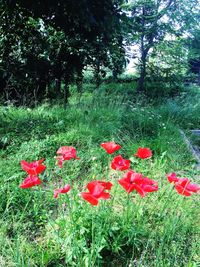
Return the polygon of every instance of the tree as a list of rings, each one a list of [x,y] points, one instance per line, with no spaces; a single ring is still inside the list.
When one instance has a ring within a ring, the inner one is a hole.
[[[146,94],[154,97],[159,96],[171,96],[175,95],[180,92],[183,87],[183,82],[188,71],[188,50],[184,38],[178,38],[174,39],[164,40],[161,43],[156,45],[153,50],[149,59],[147,73]]]
[[[195,13],[196,4],[198,4],[198,1],[191,1],[185,0],[181,1],[173,0],[141,0],[137,1],[129,1],[128,5],[125,5],[126,10],[129,12],[130,22],[132,37],[132,42],[138,44],[140,53],[139,68],[139,72],[140,74],[137,88],[138,92],[144,91],[145,87],[145,80],[147,71],[147,67],[148,59],[155,46],[159,44],[165,40],[166,36],[173,38],[179,37],[185,34],[185,33],[193,24],[195,20],[194,20],[193,16]]]
[[[75,0],[39,1],[11,0],[7,1],[3,0],[0,6],[0,47],[1,51],[0,68],[5,81],[3,91],[8,93],[8,82],[12,81],[12,94],[8,94],[10,99],[16,99],[20,100],[21,93],[28,95],[40,95],[44,97],[48,91],[49,84],[56,81],[56,90],[59,95],[61,91],[61,81],[65,82],[64,91],[64,103],[66,104],[69,93],[69,84],[76,81],[81,89],[82,74],[83,70],[87,65],[94,66],[99,58],[101,65],[109,66],[115,52],[119,50],[123,51],[123,47],[122,42],[117,42],[121,34],[119,1],[105,0],[100,1],[92,0],[93,1],[85,0],[81,1]],[[29,89],[27,93],[21,88],[24,81],[30,84],[22,87]],[[112,49],[118,45],[119,49]]]
[[[82,73],[84,66],[89,65],[94,66],[96,75],[97,85],[99,82],[99,73],[101,69],[101,66],[114,66],[110,63],[113,58],[113,54],[117,53],[117,49],[112,48],[117,45],[123,52],[123,43],[119,41],[121,37],[121,28],[120,21],[121,15],[119,6],[122,2],[122,0],[115,1],[109,0],[85,0],[81,1],[77,0],[73,0],[43,1],[38,1],[30,0],[32,1],[18,0],[19,4],[26,10],[26,12],[34,17],[39,17],[46,23],[47,23],[57,30],[61,30],[65,35],[67,41],[64,45],[68,47],[69,59],[75,56],[76,60],[73,66],[73,73],[66,75],[66,68],[65,69],[65,77],[69,76],[68,82],[75,72],[80,85],[82,78]],[[120,56],[123,57],[125,53],[121,52]],[[67,68],[70,73],[72,68]]]
[[[190,52],[189,55],[189,61],[190,71],[198,75],[198,84],[200,87],[200,29],[193,32],[193,36],[189,38],[188,43]]]

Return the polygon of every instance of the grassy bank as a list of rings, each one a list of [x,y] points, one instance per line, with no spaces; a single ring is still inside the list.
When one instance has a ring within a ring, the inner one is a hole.
[[[174,171],[183,177],[190,177],[193,182],[199,183],[199,175],[195,167],[195,161],[185,145],[179,132],[179,127],[186,131],[200,127],[199,117],[200,111],[198,88],[192,89],[178,97],[155,103],[143,99],[137,100],[128,95],[111,93],[109,97],[103,88],[102,93],[97,94],[93,97],[89,92],[84,95],[80,103],[73,97],[66,112],[58,105],[52,106],[45,104],[33,109],[26,108],[0,107],[0,144],[1,148],[0,157],[0,211],[1,215],[0,224],[0,266],[59,266],[182,266],[195,267],[200,263],[199,250],[199,194],[188,198],[177,194],[172,185],[168,183],[165,174]],[[106,155],[99,144],[113,139],[123,147],[120,151],[124,158],[130,158],[133,169],[159,182],[159,191],[149,194],[144,199],[135,193],[128,197],[126,192],[118,185],[117,179],[122,177],[122,173],[111,170],[109,164],[112,156]],[[103,180],[110,180],[114,185],[111,191],[112,197],[111,201],[101,202],[98,207],[94,207],[83,201],[79,195],[79,191],[85,191],[85,186],[87,182],[94,179]],[[45,157],[46,171],[42,174],[43,186],[30,189],[20,189],[19,185],[25,177],[19,163],[23,159],[31,161]],[[64,163],[64,167],[60,170],[55,164],[55,157],[58,147],[70,145],[76,147],[80,161],[71,161]],[[154,151],[153,158],[143,161],[136,159],[133,155],[139,147],[149,147]],[[53,190],[67,183],[74,187],[68,195],[62,195],[57,199],[53,199]]]

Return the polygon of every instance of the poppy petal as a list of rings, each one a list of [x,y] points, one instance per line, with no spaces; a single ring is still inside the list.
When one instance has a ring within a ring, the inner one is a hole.
[[[68,184],[63,187],[64,188],[56,189],[54,191],[54,198],[57,198],[58,196],[58,194],[63,194],[68,193],[71,187],[70,188],[70,184],[69,186]]]
[[[121,155],[117,155],[119,156],[114,157],[111,163],[111,168],[115,170],[119,170],[121,171],[126,170],[130,168],[130,160],[123,159]]]
[[[200,192],[200,186],[196,184],[193,184],[189,183],[186,187],[187,190],[192,192],[197,193],[199,190]]]
[[[100,199],[104,199],[105,200],[110,199],[110,194],[106,192],[102,192],[99,196]]]
[[[128,192],[130,187],[130,183],[129,183],[123,178],[119,180],[118,179],[118,183]]]
[[[192,193],[184,188],[184,187],[178,184],[175,184],[175,188],[178,193],[185,196],[191,196]]]
[[[93,182],[90,182],[87,184],[87,188],[91,194],[95,196],[99,196],[105,189],[104,186],[103,186],[99,183],[97,182],[99,181],[91,181]]]
[[[20,161],[22,169],[28,173],[30,175],[37,175],[44,171],[46,168],[46,166],[41,164],[44,160],[45,159],[40,159],[42,160],[34,161],[29,163],[24,160]]]
[[[99,183],[103,186],[105,190],[111,190],[111,189],[113,185],[111,182],[110,182],[96,181]]]
[[[138,148],[138,149],[135,155],[136,156],[142,159],[144,159],[152,157],[152,151],[148,148],[144,147],[146,148],[140,148],[142,147]]]
[[[96,206],[97,204],[98,206],[98,199],[96,198],[91,194],[86,192],[82,192],[81,195],[83,198],[83,199],[87,201],[91,204]]]
[[[136,184],[135,183],[134,189],[138,192],[141,197],[143,197],[147,194],[146,193],[141,187],[142,186],[140,186]]]
[[[108,154],[112,154],[113,153],[121,148],[121,146],[113,142],[105,142],[107,143],[102,143],[100,146],[105,149]]]
[[[59,193],[59,190],[55,189],[57,190],[54,190],[54,198],[57,198]]]
[[[29,175],[28,177],[24,179],[24,181],[20,184],[20,188],[27,189],[25,188],[30,188],[34,186],[42,184],[41,183],[41,181],[39,177],[37,176],[31,176]]]
[[[175,172],[171,173],[166,175],[168,180],[170,183],[177,182],[179,181],[179,179],[176,174]]]

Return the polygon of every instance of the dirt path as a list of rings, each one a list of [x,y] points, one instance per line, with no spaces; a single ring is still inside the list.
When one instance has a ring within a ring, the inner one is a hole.
[[[183,130],[180,129],[180,132],[182,136],[184,141],[186,144],[188,148],[191,152],[194,158],[196,159],[197,163],[196,167],[199,171],[200,169],[200,151],[198,147],[197,146],[193,146],[190,140],[188,139]],[[199,135],[200,137],[200,130],[192,130],[191,132],[194,134]]]

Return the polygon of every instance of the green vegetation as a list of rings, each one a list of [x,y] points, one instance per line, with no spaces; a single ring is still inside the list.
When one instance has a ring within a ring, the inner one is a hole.
[[[197,163],[186,142],[188,137],[198,154],[200,144],[199,137],[194,135],[191,130],[200,129],[200,90],[200,62],[199,51],[200,37],[199,0],[58,0],[52,1],[30,0],[0,0],[0,267],[59,267],[63,266],[94,267],[195,267],[200,266],[199,190],[199,176]],[[111,159],[120,154],[120,164],[126,159],[127,166],[131,161],[131,169],[136,171],[121,172],[112,169]],[[114,141],[122,148],[113,155],[107,154],[99,144]],[[57,155],[58,151],[66,150],[70,146],[74,154]],[[149,154],[139,157],[138,149]],[[44,165],[34,166],[41,163],[44,157]]]
[[[62,99],[65,110],[66,109],[70,94],[70,86],[75,85],[80,96],[83,92],[84,71],[90,69],[92,76],[92,83],[98,88],[103,80],[117,81],[127,65],[128,61],[134,59],[134,67],[133,71],[135,76],[134,83],[137,83],[137,92],[153,97],[170,95],[174,95],[181,91],[184,83],[193,82],[200,84],[199,43],[199,0],[184,0],[180,1],[174,0],[91,0],[58,0],[45,3],[38,0],[12,0],[8,1],[2,0],[0,4],[0,104],[13,103],[17,105],[28,105],[33,107],[47,99]]]
[[[199,88],[190,88],[185,92],[172,99],[167,99],[163,102],[150,100],[146,98],[131,100],[130,95],[123,92],[115,95],[115,90],[120,84],[103,85],[95,95],[89,92],[83,94],[80,103],[75,96],[70,98],[70,105],[66,111],[58,105],[44,104],[33,109],[22,107],[1,107],[0,114],[0,144],[1,148],[0,161],[0,191],[0,210],[1,214],[0,233],[0,266],[59,266],[181,266],[196,267],[200,263],[199,250],[199,220],[198,195],[187,198],[177,194],[172,185],[168,183],[165,174],[174,171],[183,177],[190,177],[193,182],[198,182],[198,174],[195,168],[195,162],[183,141],[178,128],[186,130],[198,128],[199,124],[200,105],[198,100],[199,96]],[[150,194],[144,198],[140,198],[135,192],[129,195],[117,184],[117,179],[122,177],[122,173],[111,170],[109,164],[112,156],[107,155],[99,145],[103,142],[112,140],[122,145],[121,155],[132,160],[132,168],[159,182],[159,191]],[[90,206],[77,194],[85,189],[86,182],[94,179],[109,179],[114,185],[111,191],[112,197],[110,201],[101,201],[98,207]],[[45,162],[47,169],[42,176],[43,186],[29,189],[20,189],[19,185],[25,177],[19,163],[22,159],[32,161],[44,157],[46,158]],[[58,148],[64,145],[74,145],[81,160],[65,162],[62,170],[55,166],[55,156]],[[139,146],[150,147],[154,153],[153,158],[142,161],[133,156]],[[71,184],[74,190],[65,195],[60,195],[57,200],[53,198],[53,190],[67,183]],[[105,87],[114,89],[107,94]]]

